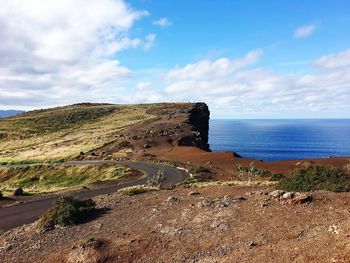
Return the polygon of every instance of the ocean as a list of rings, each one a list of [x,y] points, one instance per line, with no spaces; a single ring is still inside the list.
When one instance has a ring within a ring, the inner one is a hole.
[[[350,156],[350,119],[311,119],[265,120],[223,120],[216,119],[210,120],[209,139],[210,147],[212,151],[232,151],[238,153],[243,157],[254,158],[266,161],[291,160],[309,158]]]

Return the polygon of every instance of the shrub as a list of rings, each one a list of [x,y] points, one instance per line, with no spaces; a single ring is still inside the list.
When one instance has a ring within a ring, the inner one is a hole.
[[[300,168],[294,170],[289,177],[282,178],[279,182],[278,187],[280,189],[288,191],[302,191],[323,190],[327,190],[337,192],[345,192],[350,191],[350,176],[345,174],[343,170],[333,167],[329,166],[310,166],[306,167]]]
[[[147,180],[147,185],[152,186],[159,186],[164,180],[165,182],[165,176],[163,170],[159,170],[156,175],[155,175],[151,177]]]
[[[270,181],[279,181],[284,178],[286,177],[282,174],[278,174],[280,173],[276,174],[272,174],[271,178],[270,176]]]
[[[189,173],[192,174],[206,173],[210,173],[210,170],[204,167],[200,166],[195,166],[197,167],[192,167],[189,169]]]
[[[271,172],[267,170],[260,170],[255,167],[254,162],[251,162],[248,167],[245,167],[239,164],[237,165],[238,177],[239,179],[244,181],[248,180],[249,181],[255,177],[260,176],[267,177],[271,175]]]
[[[79,200],[72,197],[61,197],[56,201],[55,206],[51,208],[40,218],[39,223],[39,227],[43,229],[52,229],[55,225],[66,226],[75,225],[81,223],[86,220],[95,209],[95,203],[91,199],[83,200]]]
[[[132,196],[144,193],[151,191],[156,191],[159,189],[156,187],[147,186],[143,185],[139,185],[141,186],[136,186],[123,188],[118,191],[120,193],[123,195],[130,196]]]

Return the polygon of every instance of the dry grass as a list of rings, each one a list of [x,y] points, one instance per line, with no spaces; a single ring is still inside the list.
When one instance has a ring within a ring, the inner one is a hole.
[[[0,120],[0,135],[0,162],[7,162],[31,159],[39,161],[51,161],[61,159],[68,159],[77,156],[81,152],[88,152],[116,140],[115,136],[117,132],[123,130],[129,126],[151,120],[156,117],[145,112],[152,106],[148,105],[87,105],[83,104],[70,106],[48,110],[36,111],[6,119]],[[78,112],[78,117],[70,118],[72,112]],[[82,113],[87,110],[86,116]],[[65,119],[69,123],[63,122]]]
[[[201,187],[224,186],[274,186],[278,184],[278,182],[270,181],[256,181],[252,180],[250,181],[223,181],[203,182],[198,182],[191,184],[192,187],[196,187],[201,188]]]
[[[140,186],[135,186],[123,188],[117,191],[123,195],[130,196],[136,195],[152,191],[157,191],[160,189],[157,187],[142,185],[138,185]]]

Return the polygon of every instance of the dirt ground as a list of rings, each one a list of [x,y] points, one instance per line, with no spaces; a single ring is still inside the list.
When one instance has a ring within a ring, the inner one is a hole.
[[[287,175],[296,168],[306,163],[316,165],[321,165],[325,166],[330,165],[340,168],[344,168],[346,165],[350,165],[350,157],[324,158],[309,159],[268,162],[264,162],[259,160],[248,158],[243,158],[237,157],[233,152],[207,152],[195,147],[188,147],[182,146],[169,149],[159,150],[157,149],[152,153],[162,159],[174,161],[179,161],[183,163],[190,163],[194,165],[201,165],[212,169],[216,174],[215,179],[220,180],[229,180],[235,178],[235,172],[236,174],[238,164],[246,166],[253,162],[256,168],[269,171],[272,173],[280,173]]]
[[[56,229],[43,233],[37,233],[35,224],[21,227],[5,233],[0,237],[0,262],[8,263],[23,262],[161,262],[315,262],[350,262],[350,193],[311,192],[313,199],[311,203],[290,205],[283,201],[270,196],[273,189],[262,187],[212,186],[199,188],[179,188],[148,193],[126,198],[118,193],[96,197],[98,207],[106,209],[105,213],[90,222],[78,226]]]

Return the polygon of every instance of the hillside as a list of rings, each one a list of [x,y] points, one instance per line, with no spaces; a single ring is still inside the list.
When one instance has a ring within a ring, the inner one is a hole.
[[[208,141],[208,128],[209,112],[207,106],[201,103],[194,104],[188,103],[123,105],[101,104],[91,104],[87,103],[33,111],[0,120],[0,162],[32,162],[53,161],[73,159],[86,159],[90,158],[109,159],[137,156],[147,156],[150,149],[165,148],[171,148],[177,145],[197,146],[205,150],[209,150]]]

